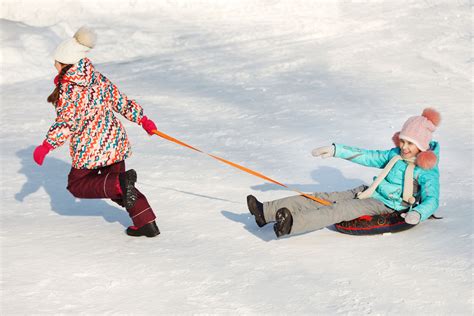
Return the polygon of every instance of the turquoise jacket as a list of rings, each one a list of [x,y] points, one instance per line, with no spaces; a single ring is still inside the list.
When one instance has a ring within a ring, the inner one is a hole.
[[[439,158],[439,144],[433,140],[430,144],[430,148],[437,157],[437,164],[431,169],[423,169],[417,165],[414,170],[414,178],[419,186],[419,190],[414,195],[417,201],[411,209],[421,213],[421,222],[430,217],[437,209],[439,205],[439,192],[440,188],[439,179],[439,170],[438,166]],[[380,184],[377,188],[372,197],[382,202],[387,206],[395,210],[400,211],[408,209],[409,205],[402,200],[404,176],[407,165],[405,161],[399,160]],[[393,148],[389,150],[382,151],[378,150],[367,150],[334,143],[335,149],[335,157],[341,158],[366,166],[383,169],[392,157],[400,154],[400,148]]]

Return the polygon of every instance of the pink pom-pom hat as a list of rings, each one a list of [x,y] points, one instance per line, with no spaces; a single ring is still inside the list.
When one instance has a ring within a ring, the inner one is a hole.
[[[434,108],[425,108],[421,116],[413,116],[408,119],[403,126],[401,131],[394,134],[392,138],[395,145],[399,147],[400,139],[404,139],[413,143],[422,151],[417,157],[416,164],[422,168],[427,169],[433,168],[437,161],[436,155],[431,151],[429,151],[429,144],[432,139],[432,135],[441,120],[440,114]]]
[[[441,119],[440,114],[435,110],[431,108],[425,108],[421,116],[415,116],[411,117],[406,121],[398,135],[399,139],[403,139],[413,143],[422,151],[427,151],[429,148],[429,144],[432,138],[432,135],[436,128],[439,124]],[[397,135],[393,135],[395,139]]]

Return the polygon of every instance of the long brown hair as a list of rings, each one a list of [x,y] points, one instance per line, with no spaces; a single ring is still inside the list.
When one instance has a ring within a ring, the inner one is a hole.
[[[58,101],[60,92],[61,82],[63,78],[66,73],[73,65],[74,64],[64,64],[60,63],[62,67],[61,71],[60,71],[58,79],[59,79],[53,92],[48,96],[47,101],[48,102],[54,104]]]

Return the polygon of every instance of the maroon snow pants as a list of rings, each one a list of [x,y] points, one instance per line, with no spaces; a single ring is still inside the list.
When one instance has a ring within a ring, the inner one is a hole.
[[[101,198],[106,198],[110,199],[123,207],[120,190],[119,180],[118,178],[120,173],[125,172],[125,162],[122,161],[117,163],[96,169],[78,169],[72,168],[68,176],[68,184],[67,188],[75,197],[88,199]],[[133,222],[134,226],[140,227],[156,219],[156,217],[145,196],[137,190],[137,200],[133,208],[127,210]]]

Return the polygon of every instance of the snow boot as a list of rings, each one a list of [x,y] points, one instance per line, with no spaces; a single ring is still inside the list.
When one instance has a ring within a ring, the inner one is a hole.
[[[267,224],[264,218],[263,209],[263,204],[256,199],[253,195],[248,195],[247,198],[247,202],[248,208],[250,212],[255,218],[256,224],[260,227],[262,227]]]
[[[122,202],[124,206],[127,210],[131,209],[134,206],[137,199],[137,193],[135,187],[135,183],[137,180],[137,173],[133,168],[127,171],[119,174],[119,179],[120,187],[122,191]]]
[[[160,232],[155,221],[151,221],[153,222],[148,223],[143,226],[139,228],[135,226],[132,226],[128,227],[126,231],[127,235],[135,237],[143,236],[150,237],[154,237],[160,234]]]
[[[293,222],[293,219],[290,211],[286,208],[282,208],[277,211],[275,216],[276,220],[276,222],[273,227],[275,233],[277,237],[279,237],[290,234]]]

